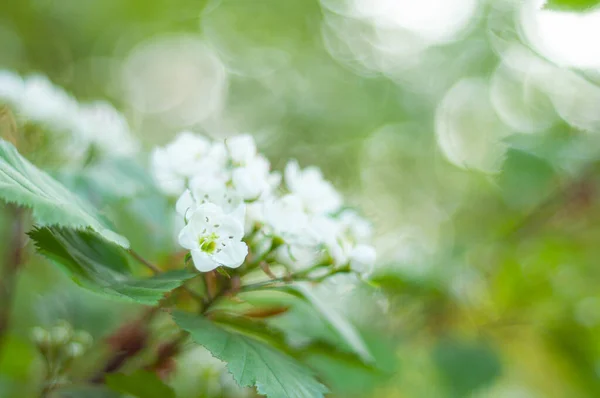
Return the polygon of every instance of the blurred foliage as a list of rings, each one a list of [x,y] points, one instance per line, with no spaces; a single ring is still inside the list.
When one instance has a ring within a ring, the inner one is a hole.
[[[393,71],[365,67],[360,58],[376,57],[366,51],[349,60],[334,55],[323,38],[333,13],[314,0],[227,0],[219,1],[113,0],[95,1],[6,0],[0,15],[0,67],[24,73],[42,72],[81,99],[107,98],[122,108],[146,148],[166,141],[183,127],[206,132],[252,131],[276,168],[290,157],[318,166],[376,221],[382,263],[366,292],[356,291],[344,309],[358,326],[377,361],[376,370],[346,360],[345,354],[306,348],[305,362],[320,372],[337,397],[600,397],[600,227],[599,132],[573,124],[575,116],[600,115],[600,102],[578,103],[568,90],[558,96],[573,106],[568,109],[545,95],[533,96],[544,121],[555,120],[535,133],[505,126],[505,121],[482,117],[460,118],[457,130],[468,130],[466,154],[490,155],[477,141],[486,131],[499,130],[501,150],[498,173],[488,173],[448,162],[436,136],[436,109],[447,91],[463,78],[480,78],[489,81],[505,58],[508,44],[523,44],[514,21],[513,2],[481,2],[468,30],[459,37],[402,59]],[[64,319],[100,339],[141,308],[134,304],[116,306],[80,289],[44,259],[29,252],[29,261],[20,274],[9,336],[0,359],[0,397],[38,397],[44,364],[27,336],[30,327]],[[208,42],[227,68],[227,93],[221,113],[194,124],[174,123],[161,115],[144,113],[129,103],[121,69],[131,51],[148,41],[185,34]],[[169,257],[173,248],[162,239],[169,228],[168,201],[155,192],[140,192],[133,182],[144,178],[134,165],[102,164],[115,176],[107,182],[91,169],[77,176],[59,175],[55,177],[103,209],[110,203],[110,217],[136,250],[166,266],[180,260]],[[293,310],[274,321],[297,326],[298,336],[309,331],[333,340],[332,332],[321,320],[302,316],[302,304],[295,303]],[[195,387],[195,376],[173,375],[172,389],[196,397],[221,396]],[[53,397],[112,397],[118,395],[105,389],[74,386],[54,393]],[[130,381],[143,374],[115,377],[110,383],[133,396],[147,393],[129,389]],[[362,307],[361,294],[372,294],[375,287],[385,292],[375,309]],[[552,8],[590,8],[597,1],[549,1]],[[598,72],[585,70],[576,75],[597,90]],[[201,367],[191,358],[181,358],[182,373]],[[345,50],[349,43],[337,43],[337,50]],[[3,227],[0,242],[8,242]],[[553,80],[551,73],[539,79]]]
[[[597,0],[551,0],[547,2],[546,7],[550,9],[576,11],[584,10],[588,10],[600,4]]]

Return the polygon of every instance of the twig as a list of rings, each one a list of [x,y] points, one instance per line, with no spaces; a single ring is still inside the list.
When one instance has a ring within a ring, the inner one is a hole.
[[[156,266],[147,260],[132,249],[129,249],[128,251],[130,255],[136,259],[139,262],[144,265],[155,273],[162,273],[161,269]]]
[[[23,251],[22,251],[24,232],[23,225],[23,208],[13,205],[9,205],[8,208],[12,218],[10,228],[10,243],[7,249],[7,257],[0,278],[0,353],[1,351],[9,328],[9,324],[16,281],[18,270],[23,260]]]
[[[159,311],[159,307],[152,307],[145,311],[139,319],[127,323],[118,328],[114,333],[109,336],[106,340],[113,353],[101,371],[94,375],[90,380],[91,383],[99,384],[103,382],[106,374],[113,373],[119,370],[129,358],[133,357],[144,348],[148,339],[148,323]]]
[[[158,267],[152,263],[147,260],[139,254],[132,249],[129,249],[128,251],[130,255],[138,261],[156,274],[164,272]],[[203,297],[198,294],[183,284],[180,288],[187,292],[189,295],[197,301],[204,301]]]
[[[308,277],[313,268],[277,278],[242,286],[239,291],[247,291],[258,290],[267,287],[274,287],[280,285],[285,285],[297,281],[320,282],[329,277],[336,274],[350,272],[350,267],[342,267],[333,270],[321,276],[313,278]]]

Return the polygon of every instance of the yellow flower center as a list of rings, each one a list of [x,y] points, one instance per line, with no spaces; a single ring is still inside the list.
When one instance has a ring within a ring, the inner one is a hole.
[[[216,250],[217,246],[217,241],[218,237],[214,232],[209,235],[201,236],[198,241],[201,250],[207,253],[212,253]]]

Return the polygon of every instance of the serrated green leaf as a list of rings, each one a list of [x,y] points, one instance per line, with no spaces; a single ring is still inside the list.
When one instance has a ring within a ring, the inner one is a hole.
[[[123,199],[129,199],[154,190],[154,182],[143,167],[133,160],[125,158],[107,158],[79,170],[62,171],[54,175],[64,185],[81,196],[86,198],[92,203],[99,205]]]
[[[600,4],[600,0],[548,0],[543,8],[554,10],[563,11],[571,11],[584,12],[596,7]]]
[[[19,154],[13,145],[4,140],[0,139],[0,198],[8,202],[31,208],[36,225],[49,226],[55,225],[79,229],[91,229],[107,240],[127,249],[129,243],[126,238],[108,229],[103,223],[93,207],[75,195],[47,174],[37,168]]]
[[[149,278],[142,279],[133,277],[127,273],[127,260],[124,256],[123,250],[117,246],[101,239],[91,232],[62,228],[52,227],[35,228],[29,235],[34,241],[39,252],[60,265],[70,277],[80,285],[92,291],[118,299],[152,305],[161,300],[165,293],[177,288],[186,280],[196,275],[186,270],[178,270],[162,273]]]
[[[143,370],[139,370],[131,374],[112,373],[106,376],[106,383],[108,387],[115,391],[123,393],[140,398],[175,398],[175,393],[172,388],[162,382],[155,373]]]
[[[280,290],[287,291],[302,298],[313,306],[321,315],[324,319],[344,340],[361,359],[366,362],[373,362],[373,358],[362,338],[353,325],[338,312],[330,308],[327,303],[314,293],[307,282],[297,282],[297,283],[280,288]]]
[[[253,337],[229,330],[210,321],[203,317],[180,312],[176,312],[173,316],[176,323],[183,329],[189,332],[195,342],[205,347],[216,357],[226,362],[229,370],[240,386],[256,386],[259,393],[270,397],[283,398],[287,397],[297,398],[321,397],[328,391],[326,387],[317,381],[310,370],[289,356]]]

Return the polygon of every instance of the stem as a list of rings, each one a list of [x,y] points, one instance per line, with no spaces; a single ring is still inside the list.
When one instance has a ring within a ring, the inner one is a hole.
[[[139,262],[144,265],[155,273],[161,273],[162,271],[156,266],[150,262],[148,261],[143,257],[132,249],[129,249],[128,251],[130,255],[136,259]]]
[[[129,249],[128,252],[132,257],[152,271],[152,272],[156,274],[163,273],[161,269],[152,263],[147,260],[138,253],[133,250],[134,249]],[[189,294],[193,298],[197,301],[203,302],[203,297],[198,294],[184,285],[180,287]]]
[[[13,297],[14,299],[14,289],[18,270],[23,261],[23,251],[22,251],[24,232],[23,223],[23,209],[14,205],[9,205],[8,208],[11,215],[10,236],[10,243],[7,249],[6,258],[0,279],[0,358],[2,348],[5,342],[6,334],[8,333]]]
[[[350,267],[346,266],[331,271],[321,276],[314,278],[309,278],[308,275],[314,268],[281,277],[243,286],[239,289],[242,291],[248,291],[259,290],[266,287],[275,287],[275,286],[288,284],[297,281],[320,282],[333,275],[340,273],[347,273],[351,272]]]
[[[148,338],[148,324],[159,311],[159,307],[152,307],[145,311],[139,319],[126,323],[120,327],[105,340],[112,349],[113,354],[108,360],[102,370],[95,375],[90,380],[91,383],[98,384],[104,382],[105,374],[113,373],[119,370],[127,360],[140,352],[146,345]]]

